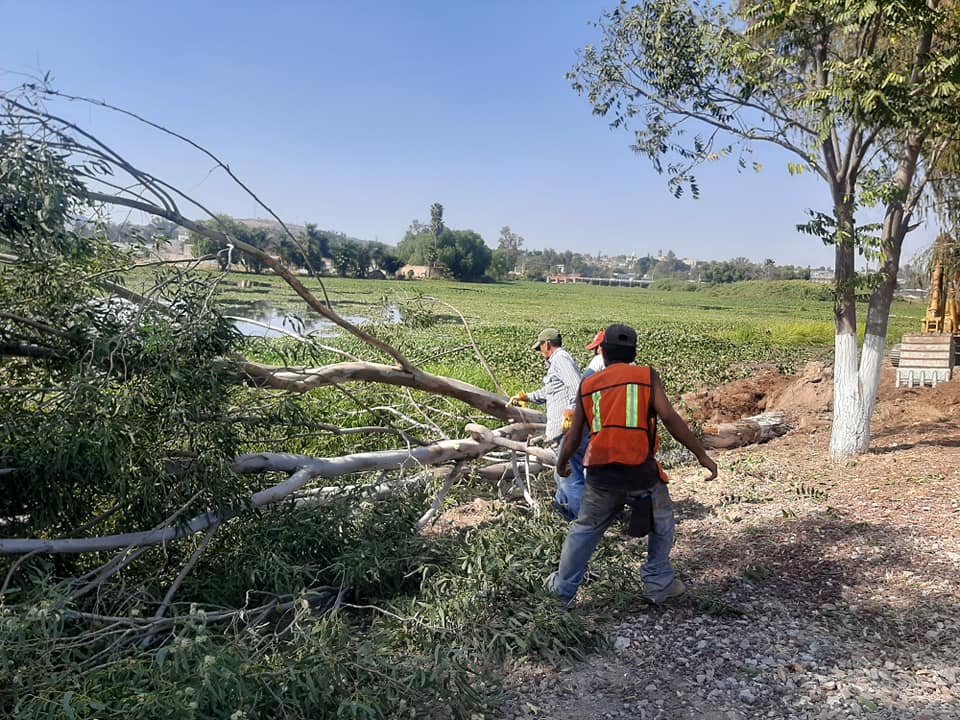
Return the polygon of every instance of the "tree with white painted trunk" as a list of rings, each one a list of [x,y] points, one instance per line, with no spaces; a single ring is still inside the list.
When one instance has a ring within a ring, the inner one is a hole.
[[[787,166],[791,174],[816,173],[829,189],[830,213],[808,210],[809,220],[797,228],[835,247],[835,397],[831,455],[840,458],[866,452],[903,240],[916,225],[923,200],[949,143],[958,133],[960,18],[956,3],[932,0],[902,4],[856,3],[843,0],[771,0],[743,2],[731,9],[727,3],[694,3],[687,0],[652,0],[629,6],[623,2],[599,20],[602,42],[582,49],[579,62],[568,75],[575,90],[587,96],[595,114],[610,118],[612,126],[632,130],[636,152],[649,158],[676,196],[700,193],[693,171],[699,164],[734,155],[742,168],[762,169],[751,157],[756,143],[774,144],[797,157]],[[858,345],[857,293],[870,292],[863,346]],[[884,209],[882,224],[857,225],[858,212],[866,206]],[[858,253],[877,265],[876,273],[863,274],[854,267]]]

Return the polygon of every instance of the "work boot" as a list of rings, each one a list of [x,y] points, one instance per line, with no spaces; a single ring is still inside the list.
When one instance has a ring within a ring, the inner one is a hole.
[[[662,604],[674,598],[681,596],[686,593],[686,587],[682,580],[676,577],[670,587],[665,591],[655,594],[649,594],[645,592],[642,597],[647,602],[651,604],[658,605]]]
[[[572,596],[566,597],[556,591],[554,585],[557,573],[553,572],[548,576],[546,586],[547,592],[553,597],[560,607],[562,609],[567,610],[571,608],[575,605],[576,593]]]

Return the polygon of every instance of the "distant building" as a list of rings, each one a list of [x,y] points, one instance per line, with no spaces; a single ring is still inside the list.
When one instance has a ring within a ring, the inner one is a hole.
[[[810,281],[820,284],[829,284],[833,283],[835,278],[833,270],[818,269],[810,271]]]
[[[431,276],[431,267],[424,265],[410,265],[408,264],[401,267],[396,273],[397,277],[404,279],[429,279]]]
[[[556,284],[586,284],[604,286],[612,286],[646,288],[651,282],[647,279],[638,279],[635,274],[620,274],[619,276],[607,277],[590,277],[577,274],[568,274],[564,275],[548,275],[545,282]]]

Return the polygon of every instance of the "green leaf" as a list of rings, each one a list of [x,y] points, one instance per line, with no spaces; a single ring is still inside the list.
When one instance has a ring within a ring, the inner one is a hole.
[[[67,691],[63,697],[62,706],[66,717],[70,720],[75,720],[76,715],[72,706],[71,701],[74,695],[74,691]]]

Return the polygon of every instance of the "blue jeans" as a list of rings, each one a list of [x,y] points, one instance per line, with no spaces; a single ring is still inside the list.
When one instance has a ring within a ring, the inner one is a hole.
[[[567,520],[572,521],[579,515],[584,494],[585,482],[585,473],[583,464],[584,456],[589,440],[589,434],[585,432],[580,446],[570,459],[571,474],[566,478],[555,473],[555,480],[558,488],[555,497],[556,507]],[[562,449],[564,442],[561,438],[558,454]]]
[[[647,562],[640,567],[644,596],[659,601],[670,589],[675,578],[675,572],[669,558],[674,539],[675,521],[672,502],[666,484],[658,481],[653,487],[645,490],[614,490],[587,484],[580,513],[568,532],[563,546],[558,570],[550,575],[547,582],[548,588],[564,602],[572,600],[583,581],[588,564],[605,531],[625,505],[646,495],[651,497],[654,525],[648,537]]]

